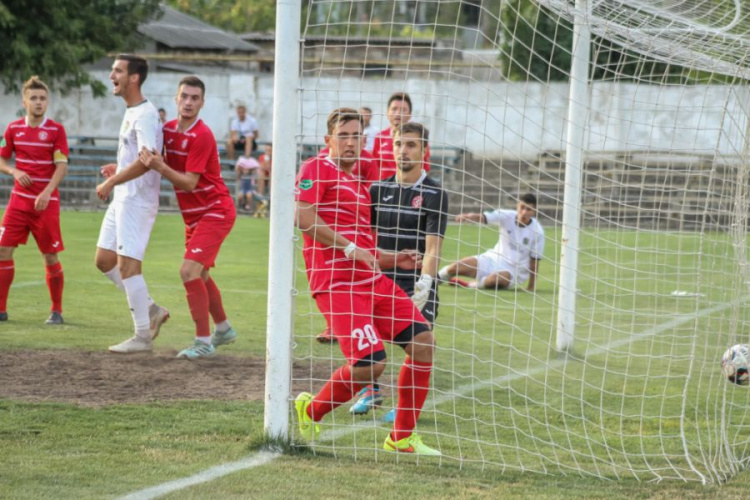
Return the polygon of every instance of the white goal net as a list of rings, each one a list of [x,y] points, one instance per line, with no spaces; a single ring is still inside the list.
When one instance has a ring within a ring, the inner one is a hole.
[[[424,441],[443,452],[435,467],[474,467],[620,479],[722,482],[747,466],[750,456],[750,388],[730,384],[718,365],[723,351],[733,344],[750,342],[750,276],[747,229],[750,206],[750,8],[740,0],[565,1],[561,0],[311,0],[303,12],[298,141],[301,161],[323,147],[327,115],[337,107],[372,108],[374,128],[387,129],[386,103],[393,92],[407,92],[413,101],[412,118],[430,129],[431,172],[450,195],[449,223],[444,242],[441,266],[490,250],[502,236],[497,225],[455,222],[456,214],[515,208],[524,193],[534,194],[546,242],[533,294],[524,283],[506,290],[439,285],[440,311],[434,327],[437,344],[430,392],[417,428]],[[322,436],[311,448],[349,460],[396,460],[381,449],[390,425],[381,419],[393,405],[403,350],[388,348],[389,364],[380,382],[386,398],[382,408],[354,417],[346,404],[322,419]],[[326,325],[309,291],[301,250],[296,260],[292,386],[315,393],[345,360],[337,346],[315,341]],[[578,35],[590,36],[586,78],[571,78]],[[560,334],[573,338],[560,352]],[[562,259],[563,250],[576,253],[573,261]],[[565,186],[579,186],[572,197]],[[584,112],[570,114],[572,103]],[[571,177],[579,165],[579,183]]]

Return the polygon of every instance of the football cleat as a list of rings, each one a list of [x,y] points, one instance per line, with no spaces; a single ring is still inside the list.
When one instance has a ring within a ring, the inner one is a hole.
[[[137,336],[134,336],[129,339],[124,341],[119,344],[109,347],[109,352],[120,354],[127,354],[152,351],[152,345],[151,341]]]
[[[235,342],[237,335],[235,328],[230,327],[227,331],[221,332],[215,330],[211,337],[211,344],[215,347],[217,347]]]
[[[215,355],[215,351],[212,345],[196,339],[193,345],[179,352],[177,356],[178,359],[197,360],[195,359],[211,357]]]
[[[64,323],[63,318],[61,313],[56,311],[53,311],[45,322],[45,324],[50,325],[61,325]]]
[[[297,414],[300,433],[303,438],[308,441],[313,441],[317,439],[320,433],[320,428],[318,424],[307,414],[307,408],[312,403],[313,395],[307,392],[302,392],[295,398],[295,407]]]
[[[389,411],[382,417],[382,421],[386,423],[391,423],[395,422],[396,413],[396,409],[394,408]]]
[[[367,386],[362,389],[359,393],[360,399],[350,408],[350,412],[354,415],[365,415],[372,409],[380,407],[384,401],[379,387]]]
[[[8,313],[6,312],[0,312],[0,321],[8,321]]]
[[[330,327],[326,327],[326,329],[317,336],[316,339],[319,343],[334,343],[339,342],[332,333]]]
[[[429,456],[440,456],[442,455],[440,451],[429,447],[423,443],[420,437],[416,433],[412,433],[411,435],[398,441],[394,441],[389,434],[384,443],[384,450],[388,451],[418,455]]]
[[[168,321],[170,317],[170,313],[167,309],[156,304],[153,304],[150,308],[149,314],[150,318],[150,331],[151,339],[154,340],[159,334],[161,326]]]

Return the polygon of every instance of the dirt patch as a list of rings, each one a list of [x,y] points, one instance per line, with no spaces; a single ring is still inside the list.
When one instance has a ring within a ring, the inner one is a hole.
[[[182,400],[260,400],[264,398],[265,359],[219,355],[212,358],[193,362],[175,359],[176,352],[164,351],[124,356],[101,352],[66,350],[23,350],[0,352],[0,398],[33,401],[66,402],[90,406],[98,406],[110,404]],[[293,393],[310,389],[311,380],[325,380],[331,375],[330,365],[303,365],[293,367]]]

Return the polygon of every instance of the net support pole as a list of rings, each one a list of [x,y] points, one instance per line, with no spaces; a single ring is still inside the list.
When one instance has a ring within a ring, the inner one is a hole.
[[[581,204],[585,135],[589,109],[589,86],[590,44],[591,38],[588,22],[589,5],[587,0],[575,0],[576,11],[574,25],[566,141],[564,200],[562,222],[562,234],[560,256],[560,270],[556,346],[559,351],[567,351],[571,349],[575,338],[575,326]]]
[[[289,422],[288,404],[291,390],[291,361],[293,302],[294,250],[294,184],[297,150],[295,133],[297,129],[297,109],[299,82],[301,0],[278,0],[276,4],[276,28],[274,82],[273,127],[274,163],[271,176],[271,198],[267,311],[264,431],[269,438],[288,440]]]

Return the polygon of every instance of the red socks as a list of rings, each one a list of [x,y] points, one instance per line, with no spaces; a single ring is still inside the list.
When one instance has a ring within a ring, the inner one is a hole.
[[[227,320],[227,317],[223,307],[221,294],[217,286],[211,277],[209,276],[208,280],[205,281],[205,285],[208,293],[208,307],[211,317],[216,325]]]
[[[187,293],[187,300],[191,314],[196,326],[196,337],[211,337],[209,318],[209,296],[206,284],[201,277],[182,283]]]
[[[46,266],[46,281],[52,302],[51,311],[62,313],[62,298],[64,283],[64,276],[62,266],[59,261],[55,264]]]
[[[429,390],[430,376],[432,368],[432,363],[415,361],[407,357],[399,373],[398,386],[398,399],[396,415],[392,437],[395,442],[411,435],[421,412]]]
[[[6,260],[4,261],[0,261],[0,312],[7,312],[7,300],[9,292],[14,276],[14,260]]]
[[[344,365],[337,369],[325,385],[314,397],[307,409],[308,415],[315,421],[319,421],[328,413],[332,411],[339,406],[351,400],[354,396],[364,385],[352,381],[349,365]]]

